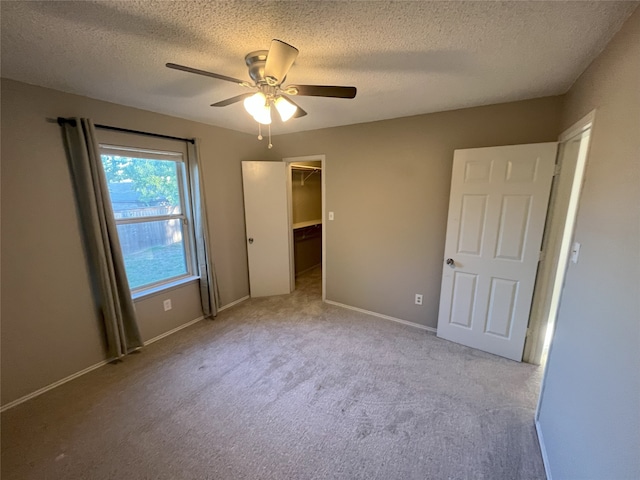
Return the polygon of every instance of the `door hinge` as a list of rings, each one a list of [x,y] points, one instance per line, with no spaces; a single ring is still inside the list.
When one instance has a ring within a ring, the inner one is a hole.
[[[545,253],[544,251],[540,251],[539,254],[538,262],[540,262],[544,261],[545,257]]]
[[[560,174],[561,170],[561,164],[555,164],[555,166],[553,176],[556,176]]]

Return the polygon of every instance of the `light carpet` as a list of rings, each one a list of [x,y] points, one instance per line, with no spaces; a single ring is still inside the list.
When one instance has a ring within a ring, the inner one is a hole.
[[[203,321],[151,345],[120,363],[94,371],[2,414],[2,479],[290,479],[545,479],[533,421],[541,370],[442,340],[424,331],[323,303],[320,298],[320,269],[299,278],[297,291],[290,295],[250,300],[223,312],[213,321]]]

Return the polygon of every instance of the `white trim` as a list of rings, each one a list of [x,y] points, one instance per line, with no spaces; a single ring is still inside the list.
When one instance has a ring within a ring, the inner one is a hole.
[[[594,109],[566,130],[560,135],[558,139],[558,143],[563,143],[572,138],[582,133],[586,130],[593,127],[595,116],[596,110]]]
[[[589,135],[593,134],[593,130],[595,122],[596,108],[562,133],[559,138],[559,143],[563,143],[588,129],[590,130]],[[546,378],[554,344],[552,339],[548,350],[541,382],[539,394],[534,418],[536,425],[539,420],[540,410],[546,385]],[[582,176],[578,202],[582,193],[582,188],[586,179],[586,170],[592,144],[590,139],[585,156],[586,155],[584,170]],[[576,213],[573,227],[575,235],[575,224],[577,221],[577,213]],[[562,292],[559,301],[562,302]],[[578,203],[578,209],[580,204]]]
[[[86,374],[103,366],[114,361],[116,359],[108,359],[100,362],[50,384],[0,407],[0,412],[3,412],[18,405],[43,394],[59,386]],[[180,326],[144,342],[144,347],[152,343],[198,322],[206,317],[202,316]],[[245,299],[242,299],[234,303],[238,303]],[[231,304],[223,308],[228,308]]]
[[[322,168],[321,183],[322,207],[321,205],[322,213],[321,211],[323,224],[322,231],[322,282],[322,300],[325,301],[327,293],[326,283],[327,273],[326,265],[327,259],[327,228],[326,221],[327,217],[326,208],[326,165],[325,156],[322,154],[321,166]]]
[[[135,303],[157,295],[164,294],[168,291],[182,287],[190,283],[198,281],[201,277],[193,275],[189,275],[171,282],[143,289],[135,293],[132,293],[132,299]]]
[[[175,328],[144,342],[144,346],[146,346],[179,331],[192,325],[204,319],[204,315],[199,317]]]
[[[77,378],[83,375],[101,367],[113,361],[113,359],[109,360],[105,360],[93,365],[44,387],[41,388],[33,392],[6,404],[0,408],[0,412],[3,412],[40,395],[61,385]]]
[[[295,289],[295,244],[293,224],[293,192],[292,169],[292,165],[285,162],[286,176],[286,187],[288,226],[288,240],[289,262],[289,293],[292,293]]]
[[[251,297],[248,295],[241,298],[221,307],[217,310],[218,312],[223,311],[249,299]]]
[[[366,314],[406,325],[431,332],[436,333],[437,332],[436,328],[426,326],[394,317],[389,316],[375,312],[366,310],[356,307],[344,304],[330,300],[324,299],[324,302],[332,305],[351,310]]]
[[[326,261],[327,257],[326,250],[326,223],[326,171],[326,155],[322,154],[318,154],[314,155],[293,157],[287,157],[283,158],[283,162],[290,163],[295,162],[320,161],[322,173],[321,177],[322,215],[321,219],[323,223],[322,234],[322,300],[326,302]],[[291,243],[291,250],[293,250],[293,243]],[[293,230],[293,226],[291,224],[291,231]],[[291,264],[293,270],[293,261]],[[289,179],[291,176],[289,173]]]
[[[556,170],[560,173],[558,179],[554,179],[550,196],[554,201],[549,203],[542,247],[547,249],[549,242],[547,238],[551,226],[560,213],[557,201],[557,196],[560,182],[564,180],[567,174],[562,173],[564,158],[561,157],[561,146],[580,139],[581,143],[576,159],[567,207],[568,210],[572,202],[574,188],[578,185],[577,201],[579,201],[586,176],[586,162],[588,158],[591,144],[590,137],[595,113],[595,109],[559,136],[564,139],[558,143]],[[551,307],[556,288],[563,288],[556,284],[549,295],[546,288],[539,292],[535,289],[532,301],[529,326],[531,334],[527,339],[523,353],[523,361],[537,365],[542,365],[545,340],[549,333],[550,317],[558,315]],[[558,273],[562,268],[566,272],[569,263],[562,265],[559,261],[555,269],[551,271],[540,269],[536,275],[536,282],[549,282],[556,283]],[[567,210],[562,218],[565,232],[569,229],[575,233],[576,214],[571,223],[569,215],[571,213]],[[560,261],[562,249],[562,240],[555,253]],[[544,309],[547,314],[546,318],[541,316],[540,307],[545,305],[549,307]],[[587,148],[582,156],[582,149],[585,144]],[[546,257],[548,252],[543,252],[543,257]],[[544,325],[544,335],[541,334]]]
[[[546,448],[544,441],[544,439],[539,422],[536,419],[535,423],[535,427],[543,461],[543,463],[547,480],[552,480],[552,478],[550,466]]]
[[[157,160],[180,162],[184,162],[184,152],[166,151],[138,148],[119,145],[104,144],[100,143],[99,148],[107,154],[117,156],[127,156],[126,153],[131,152],[135,154],[143,154],[145,158]]]
[[[283,158],[283,162],[290,163],[304,162],[317,161],[324,161],[326,157],[324,154],[316,154],[312,155],[292,157],[287,157]]]

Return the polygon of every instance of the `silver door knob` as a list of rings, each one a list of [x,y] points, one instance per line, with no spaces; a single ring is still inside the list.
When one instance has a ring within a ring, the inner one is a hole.
[[[455,264],[454,260],[452,258],[448,258],[447,260],[446,258],[446,264],[452,266],[456,265]]]
[[[248,238],[249,245],[250,243],[251,245],[254,241],[254,239],[252,238]]]

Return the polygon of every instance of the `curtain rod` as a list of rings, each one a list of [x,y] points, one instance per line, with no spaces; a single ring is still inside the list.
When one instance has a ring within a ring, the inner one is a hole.
[[[160,138],[182,141],[188,142],[195,145],[195,140],[193,139],[177,137],[166,135],[154,133],[135,130],[123,128],[104,125],[98,124],[93,125],[97,128],[107,130],[117,131],[121,132],[138,134]],[[61,126],[66,123],[76,127],[76,121],[73,119],[69,119],[61,117],[57,117],[57,123]]]

